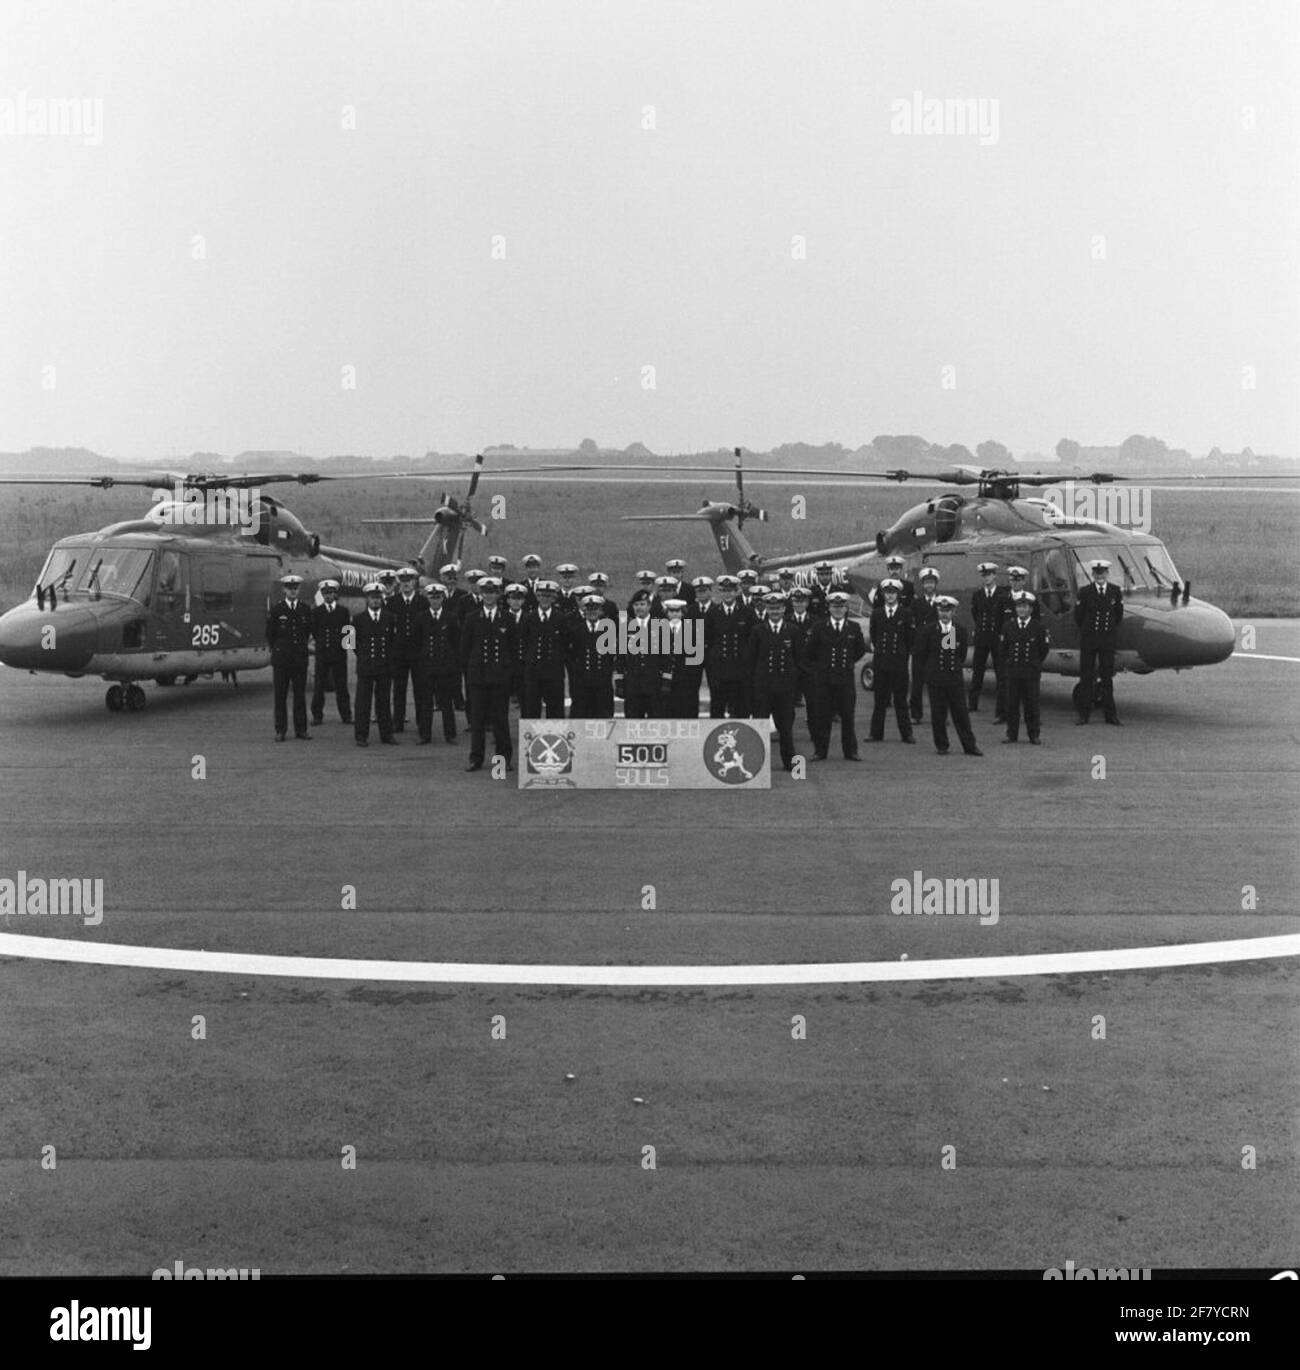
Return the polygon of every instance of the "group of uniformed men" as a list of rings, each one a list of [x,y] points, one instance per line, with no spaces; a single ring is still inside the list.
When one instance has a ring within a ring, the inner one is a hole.
[[[409,683],[419,744],[431,743],[436,709],[446,743],[457,741],[457,709],[467,715],[471,744],[467,771],[482,769],[489,727],[495,751],[513,764],[508,705],[515,699],[524,718],[563,718],[567,679],[571,718],[613,718],[616,676],[621,676],[625,717],[698,717],[702,680],[709,681],[711,717],[772,717],[785,769],[794,766],[794,712],[802,699],[815,762],[827,759],[834,720],[840,721],[840,748],[845,760],[860,761],[855,724],[857,666],[868,644],[828,561],[817,564],[813,583],[801,587],[789,569],[767,586],[753,570],[685,581],[681,559],[667,561],[664,576],[642,570],[626,611],[629,639],[638,621],[665,618],[670,651],[610,651],[605,621],[619,622],[607,575],[596,571],[578,588],[574,563],[558,565],[555,580],[542,578],[540,557],[529,555],[520,581],[504,578],[505,558],[490,557],[490,573],[467,572],[472,589],[460,587],[460,566],[450,563],[421,592],[417,570],[381,571],[363,589],[367,607],[352,616],[338,601],[338,582],[320,582],[321,605],[301,602],[301,576],[283,576],[284,597],[268,613],[267,632],[273,666],[276,741],[286,738],[290,689],[295,737],[309,741],[306,694],[309,643],[315,642],[316,667],[310,719],[322,723],[326,692],[334,692],[340,719],[353,725],[357,746],[368,746],[372,710],[382,744],[394,745],[406,722]],[[903,579],[903,558],[890,557],[870,611],[874,704],[867,741],[880,743],[891,704],[902,742],[914,743],[913,725],[923,721],[923,693],[928,693],[934,748],[949,752],[948,716],[967,755],[982,755],[970,724],[990,664],[996,680],[996,723],[1006,724],[1005,742],[1017,742],[1022,713],[1030,743],[1040,744],[1039,680],[1050,641],[1023,567],[1009,567],[1010,586],[997,585],[997,564],[984,563],[970,604],[974,633],[954,621],[957,599],[937,593],[939,571],[923,566],[916,587]],[[1080,630],[1081,681],[1074,694],[1080,723],[1087,723],[1097,681],[1107,722],[1117,724],[1111,679],[1123,596],[1108,580],[1109,562],[1093,561],[1093,581],[1080,592],[1074,614]],[[704,660],[694,663],[681,645],[687,620],[701,620]],[[355,710],[348,687],[348,637],[357,660]],[[962,672],[974,637],[969,687]]]

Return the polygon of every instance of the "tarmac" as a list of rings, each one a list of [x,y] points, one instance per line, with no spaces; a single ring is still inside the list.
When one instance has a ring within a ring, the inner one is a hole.
[[[308,1271],[1050,1268],[1064,1265],[1181,1267],[1288,1263],[1296,1253],[1296,958],[898,983],[740,984],[728,988],[425,984],[69,964],[16,957],[0,936],[0,1018],[9,1050],[0,1177],[9,1201],[0,1273],[142,1273],[173,1262]],[[0,874],[104,880],[103,923],[20,914],[0,921],[0,933],[230,954],[584,967],[805,965],[1089,953],[1297,933],[1300,623],[1257,621],[1256,651],[1192,672],[1117,679],[1122,728],[1074,727],[1067,680],[1045,678],[1043,748],[1000,746],[988,699],[973,720],[985,757],[936,756],[923,724],[915,747],[863,744],[861,766],[833,759],[763,791],[533,793],[464,769],[467,745],[355,749],[350,728],[328,717],[309,744],[272,742],[270,677],[157,689],[141,714],[108,714],[101,682],[0,674],[0,759],[5,811]],[[915,875],[998,880],[999,920],[891,914],[892,884]]]

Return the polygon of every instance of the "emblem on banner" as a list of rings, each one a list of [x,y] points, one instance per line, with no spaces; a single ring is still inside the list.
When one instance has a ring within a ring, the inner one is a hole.
[[[571,731],[538,730],[525,732],[524,737],[525,746],[524,750],[527,773],[543,780],[557,781],[572,772],[575,734]]]
[[[766,745],[755,730],[745,723],[730,721],[725,725],[714,729],[705,740],[703,758],[708,769],[715,778],[727,784],[742,784],[754,779],[762,768],[766,753]]]

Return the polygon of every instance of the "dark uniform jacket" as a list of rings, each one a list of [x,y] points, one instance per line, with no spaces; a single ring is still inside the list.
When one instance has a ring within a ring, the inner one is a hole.
[[[446,601],[454,616],[461,623],[475,603],[474,597],[462,587],[458,586],[447,594]]]
[[[664,673],[671,674],[672,664],[670,659],[662,653],[628,651],[618,657],[618,673],[624,677],[624,695],[631,693],[645,693],[658,694],[665,688]],[[634,616],[628,620],[627,636],[630,642],[640,638],[640,631],[632,626],[638,621]]]
[[[1098,590],[1094,581],[1079,590],[1074,610],[1074,620],[1080,631],[1080,645],[1110,647],[1114,646],[1123,614],[1123,595],[1118,586],[1108,582],[1104,593]]]
[[[750,637],[749,651],[753,683],[756,687],[768,690],[793,692],[798,685],[802,635],[787,621],[781,621],[775,633],[770,622],[761,622],[755,625]]]
[[[351,621],[354,629],[357,676],[377,677],[391,673],[396,641],[395,624],[392,615],[386,610],[380,610],[378,623],[373,620],[369,610],[365,609],[355,615]]]
[[[966,659],[970,642],[969,630],[953,620],[949,631],[955,636],[955,645],[951,647],[944,646],[945,631],[937,618],[926,624],[917,635],[914,651],[914,656],[925,684],[938,684],[944,682],[962,682],[962,667]]]
[[[938,611],[933,599],[927,600],[924,595],[918,593],[914,595],[909,607],[917,633],[929,623],[937,621],[938,617]]]
[[[809,634],[805,644],[805,660],[815,678],[833,684],[842,684],[853,679],[855,665],[867,651],[866,642],[859,624],[846,616],[838,632],[832,619],[820,620]]]
[[[511,615],[504,609],[497,607],[493,621],[489,622],[486,610],[477,610],[469,614],[462,625],[460,647],[462,664],[468,684],[509,686],[518,655],[518,634]]]
[[[755,623],[753,610],[742,605],[738,599],[728,614],[721,604],[711,605],[704,618],[705,669],[713,679],[725,682],[748,680],[750,666],[748,652],[749,639]]]
[[[284,664],[307,656],[312,632],[312,608],[301,600],[292,605],[285,599],[271,607],[266,620],[266,638],[271,650],[272,664]]]
[[[874,661],[883,666],[901,667],[906,666],[912,650],[915,629],[911,612],[904,607],[896,606],[892,618],[888,614],[885,606],[881,603],[872,610],[869,626]]]
[[[1007,587],[995,586],[990,593],[981,586],[972,593],[970,604],[975,638],[990,641],[995,641],[1006,619],[1015,615]]]
[[[1031,617],[1022,625],[1016,617],[1004,623],[1001,632],[1004,668],[1009,677],[1019,679],[1035,679],[1041,675],[1042,663],[1049,651],[1050,639],[1046,626]]]
[[[587,686],[608,686],[612,680],[617,660],[616,653],[598,651],[598,643],[609,638],[608,630],[603,630],[603,620],[596,620],[596,631],[591,631],[585,619],[579,624],[569,625],[566,643],[566,661],[570,681]]]
[[[412,663],[417,656],[416,625],[417,619],[428,612],[428,600],[417,591],[408,602],[400,591],[385,605],[394,618],[395,645],[394,656],[397,661]]]
[[[460,625],[452,609],[444,605],[437,610],[427,607],[425,613],[415,619],[416,647],[416,665],[434,676],[458,676],[461,670],[459,649]]]
[[[522,622],[521,651],[524,669],[529,678],[539,681],[563,681],[566,667],[567,643],[573,629],[583,625],[574,625],[571,614],[566,612],[557,604],[548,614],[544,623],[541,609],[524,613]]]
[[[830,592],[841,588],[833,577],[828,586],[822,586],[821,582],[814,578],[809,587],[810,592],[809,613],[817,618],[829,618],[829,606],[827,597]]]
[[[344,660],[346,656],[343,640],[343,632],[351,622],[351,615],[345,607],[336,601],[332,609],[323,603],[312,610],[311,631],[315,644],[317,662]]]

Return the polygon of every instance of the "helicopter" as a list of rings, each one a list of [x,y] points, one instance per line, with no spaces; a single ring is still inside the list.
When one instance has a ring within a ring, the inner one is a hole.
[[[3,477],[0,483],[147,487],[157,500],[144,517],[63,538],[52,547],[28,600],[0,616],[0,663],[29,672],[101,677],[110,682],[104,700],[110,712],[139,711],[147,702],[142,680],[166,687],[218,674],[237,688],[239,673],[270,666],[264,619],[282,574],[301,574],[306,596],[324,579],[338,580],[340,598],[358,598],[378,571],[410,565],[430,573],[459,558],[467,528],[486,535],[486,528],[473,517],[471,505],[483,468],[483,455],[476,457],[465,502],[443,496],[439,508],[429,517],[393,521],[433,526],[417,557],[406,562],[325,545],[281,502],[260,492],[261,485],[342,480],[442,479],[446,473],[212,475]]]
[[[1209,602],[1191,597],[1191,584],[1181,579],[1161,539],[1098,520],[1066,517],[1052,500],[1021,495],[1021,487],[1170,479],[1099,472],[1089,475],[1047,474],[958,466],[923,475],[900,469],[879,472],[753,467],[749,475],[789,478],[829,477],[974,487],[974,494],[943,492],[915,506],[868,542],[771,557],[760,555],[743,532],[746,521],[767,522],[767,513],[745,497],[742,448],[734,448],[735,466],[546,466],[534,471],[671,471],[695,475],[723,472],[735,475],[736,499],[724,503],[706,500],[692,513],[624,515],[625,522],[707,522],[727,572],[752,569],[765,578],[786,567],[795,572],[795,585],[812,583],[816,562],[831,562],[834,586],[856,594],[869,614],[889,554],[902,556],[908,578],[929,565],[939,572],[941,590],[959,598],[958,621],[971,626],[970,595],[981,584],[976,567],[982,562],[1024,566],[1054,644],[1042,669],[1063,676],[1079,676],[1079,637],[1072,612],[1078,590],[1091,580],[1087,562],[1095,557],[1110,561],[1112,581],[1124,591],[1125,603],[1114,669],[1143,675],[1162,670],[1178,671],[1221,662],[1233,654],[1236,638],[1230,617]],[[871,652],[860,667],[863,688],[872,687]]]

